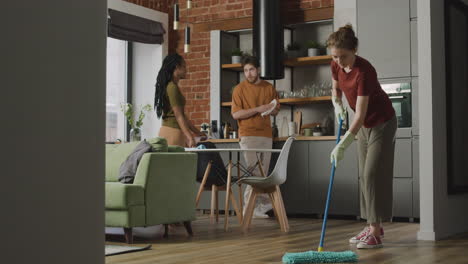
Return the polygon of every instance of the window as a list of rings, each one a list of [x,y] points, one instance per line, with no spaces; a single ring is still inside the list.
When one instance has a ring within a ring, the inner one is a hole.
[[[106,94],[106,142],[115,142],[117,139],[124,140],[126,136],[126,121],[122,111],[121,110],[121,104],[127,102],[127,88],[128,66],[128,42],[112,38],[107,38],[107,70],[106,77],[107,81]]]

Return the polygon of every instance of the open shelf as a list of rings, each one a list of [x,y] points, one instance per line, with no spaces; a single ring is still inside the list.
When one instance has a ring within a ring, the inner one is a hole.
[[[222,64],[222,69],[226,69],[236,71],[242,71],[242,68],[240,63],[236,63],[238,64]]]
[[[324,56],[304,57],[303,57],[287,59],[284,61],[284,65],[290,67],[304,66],[311,65],[324,64],[328,64],[330,63],[332,59],[331,55],[322,55]]]
[[[331,96],[322,96],[321,97],[317,97],[297,98],[287,98],[279,99],[280,104],[287,105],[296,105],[309,104],[313,103],[326,102],[331,101]]]
[[[325,55],[321,56],[307,57],[291,58],[285,59],[284,64],[285,66],[290,67],[294,67],[311,65],[328,64],[329,64],[332,59],[333,58],[329,55]],[[240,63],[236,64],[224,64],[222,65],[222,69],[226,69],[236,71],[242,71],[242,68]]]
[[[315,103],[326,102],[331,101],[331,96],[324,96],[320,97],[316,97],[300,98],[285,98],[279,99],[280,104],[287,105],[299,105]],[[232,106],[232,102],[224,102],[220,104],[223,107],[230,107]]]

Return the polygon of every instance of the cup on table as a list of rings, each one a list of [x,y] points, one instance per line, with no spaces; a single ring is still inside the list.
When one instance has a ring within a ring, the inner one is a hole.
[[[304,136],[311,137],[309,136],[313,136],[313,129],[311,128],[305,128],[303,129],[304,135]]]

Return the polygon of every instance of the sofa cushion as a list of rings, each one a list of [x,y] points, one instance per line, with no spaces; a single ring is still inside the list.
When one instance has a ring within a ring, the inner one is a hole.
[[[152,152],[167,152],[168,150],[168,144],[166,139],[161,137],[157,137],[155,138],[147,139],[147,141],[152,147]]]
[[[124,184],[117,182],[106,182],[105,187],[105,206],[106,210],[125,210],[133,206],[140,205],[144,205],[144,190],[143,186],[130,184]]]

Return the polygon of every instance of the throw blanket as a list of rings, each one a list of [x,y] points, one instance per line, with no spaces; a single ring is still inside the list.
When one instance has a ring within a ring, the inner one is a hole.
[[[119,181],[123,183],[127,183],[129,184],[133,183],[137,168],[139,163],[141,159],[144,154],[151,151],[151,145],[145,140],[144,140],[139,144],[138,144],[134,150],[121,165],[120,167],[119,174]]]

